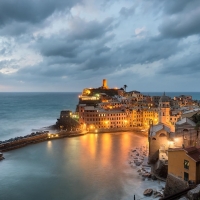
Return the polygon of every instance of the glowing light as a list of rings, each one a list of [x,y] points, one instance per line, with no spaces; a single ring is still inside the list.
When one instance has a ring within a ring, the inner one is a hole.
[[[92,125],[90,125],[90,129],[93,129],[95,127]]]
[[[97,133],[98,131],[96,128],[95,132]]]
[[[178,138],[174,138],[174,141],[177,142],[178,142],[179,139]]]

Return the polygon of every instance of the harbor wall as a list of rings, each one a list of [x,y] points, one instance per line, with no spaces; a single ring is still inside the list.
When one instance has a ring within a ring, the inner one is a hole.
[[[86,134],[81,132],[75,131],[59,131],[61,132],[53,133],[44,133],[37,135],[30,135],[22,137],[20,137],[17,139],[13,139],[10,141],[1,143],[0,146],[0,151],[3,152],[12,150],[26,146],[30,144],[32,144],[45,141],[62,138],[67,137],[80,136]]]

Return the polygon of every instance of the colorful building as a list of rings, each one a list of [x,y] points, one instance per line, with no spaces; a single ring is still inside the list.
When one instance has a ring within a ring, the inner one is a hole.
[[[168,173],[172,174],[186,181],[191,181],[197,184],[199,184],[200,182],[200,148],[193,147],[189,147],[187,148],[181,148],[169,149],[168,152]]]

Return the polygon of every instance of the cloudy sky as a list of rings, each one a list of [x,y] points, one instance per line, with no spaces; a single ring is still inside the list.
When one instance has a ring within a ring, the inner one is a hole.
[[[200,85],[200,0],[104,0],[18,0],[0,0],[0,92],[21,91],[62,92],[80,91],[86,87],[96,87],[101,86],[102,79],[107,78],[109,87],[122,87],[125,83],[128,87],[127,90],[152,91],[199,91]]]

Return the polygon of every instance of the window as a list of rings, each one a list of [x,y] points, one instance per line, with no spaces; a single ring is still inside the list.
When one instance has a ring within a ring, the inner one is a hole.
[[[189,180],[189,174],[186,172],[184,172],[184,180],[187,181]]]
[[[165,113],[163,111],[163,116],[165,116]]]
[[[189,169],[189,161],[185,160],[184,161],[184,167],[185,169]]]

